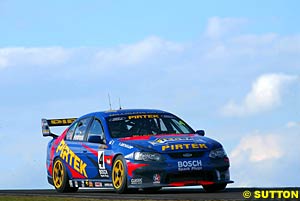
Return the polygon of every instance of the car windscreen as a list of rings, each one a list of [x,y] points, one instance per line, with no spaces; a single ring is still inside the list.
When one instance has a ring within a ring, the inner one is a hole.
[[[107,122],[111,137],[114,138],[119,138],[137,136],[155,135],[162,134],[185,134],[194,133],[193,129],[182,120],[175,116],[168,114],[149,114],[148,113],[144,114],[124,115],[118,116],[108,117]]]

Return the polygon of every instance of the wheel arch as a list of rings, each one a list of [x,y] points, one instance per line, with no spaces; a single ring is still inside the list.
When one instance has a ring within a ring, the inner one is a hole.
[[[113,169],[113,165],[115,161],[118,156],[122,156],[124,159],[126,167],[125,167],[128,172],[128,167],[127,162],[125,157],[122,153],[118,153],[116,154],[115,154],[112,160],[112,164],[111,162],[112,166],[112,167],[111,171]],[[128,180],[128,176],[127,174],[127,178]]]
[[[112,160],[112,164],[114,164],[115,161],[118,156],[123,156],[125,160],[125,158],[124,155],[122,153],[119,153],[115,154]]]

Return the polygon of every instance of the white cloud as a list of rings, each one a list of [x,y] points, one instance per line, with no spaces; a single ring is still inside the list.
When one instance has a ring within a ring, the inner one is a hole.
[[[280,145],[281,145],[280,140],[280,136],[271,134],[267,135],[259,135],[255,134],[255,135],[246,136],[242,138],[240,142],[235,149],[231,152],[230,156],[231,160],[235,161],[235,163],[240,163],[246,161],[244,160],[248,160],[251,162],[261,162],[267,160],[272,160],[281,158],[284,154],[284,151]]]
[[[289,84],[297,80],[297,76],[294,76],[282,74],[266,74],[259,77],[252,85],[251,91],[245,97],[241,104],[237,104],[233,101],[231,101],[222,109],[223,114],[230,116],[242,116],[252,114],[254,114],[265,111],[270,110],[280,105],[284,90]]]
[[[279,39],[276,44],[275,49],[291,54],[299,53],[300,51],[300,35],[291,35],[289,36],[284,36]]]
[[[212,39],[217,39],[229,33],[231,33],[238,28],[243,24],[244,24],[248,21],[246,19],[242,18],[227,18],[213,17],[208,20],[208,21],[205,33],[206,36]]]
[[[296,186],[300,184],[299,181],[294,179],[300,167],[299,160],[296,160],[297,154],[300,150],[299,142],[296,140],[298,133],[293,133],[284,131],[280,131],[280,133],[266,133],[256,132],[250,135],[245,136],[241,138],[237,146],[230,152],[231,170],[231,174],[232,178],[235,182],[234,186],[243,186],[254,187],[266,186],[270,187],[285,186]]]
[[[211,62],[218,62],[222,65],[228,64],[228,62],[239,63],[239,66],[243,65],[245,71],[248,65],[248,69],[256,67],[255,65],[261,68],[265,69],[267,68],[271,70],[277,67],[280,69],[283,69],[283,63],[286,70],[289,66],[294,69],[299,68],[298,64],[300,59],[300,35],[281,36],[275,33],[253,34],[236,34],[228,33],[229,36],[226,38],[222,38],[216,42],[211,41],[201,44],[204,50],[203,53],[203,57],[207,59]]]
[[[40,66],[52,64],[59,64],[64,62],[69,58],[69,54],[71,54],[66,49],[59,47],[52,47],[36,48],[14,47],[10,47],[8,48],[0,48],[0,69],[6,68],[12,66],[40,65],[38,66]]]
[[[156,56],[156,57],[163,56],[167,56],[171,53],[177,53],[183,51],[183,46],[172,42],[163,40],[158,37],[153,36],[145,39],[137,43],[128,45],[121,45],[118,47],[109,49],[105,49],[100,51],[96,54],[96,60],[99,65],[115,65],[113,64],[122,65],[135,65],[150,59]]]
[[[286,126],[288,128],[300,127],[300,122],[291,121],[287,123]]]
[[[110,48],[92,47],[65,48],[61,47],[40,47],[42,48],[34,47],[16,47],[0,48],[0,69],[8,68],[9,67],[28,68],[37,66],[46,67],[51,66],[51,67],[64,65],[65,70],[60,69],[57,73],[69,75],[73,73],[79,72],[80,74],[89,72],[90,69],[94,73],[93,69],[106,68],[110,70],[121,66],[132,67],[141,64],[148,64],[152,62],[156,62],[161,61],[179,54],[184,51],[185,48],[183,44],[176,43],[171,41],[164,40],[155,36],[150,36],[135,43],[115,46]],[[70,69],[65,69],[67,66],[72,66]]]
[[[269,45],[279,39],[279,36],[275,33],[269,33],[265,34],[258,35],[252,34],[248,34],[237,36],[231,39],[231,41],[233,44],[247,46],[256,46]]]

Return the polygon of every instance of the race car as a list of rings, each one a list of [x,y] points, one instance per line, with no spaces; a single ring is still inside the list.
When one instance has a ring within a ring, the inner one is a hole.
[[[212,192],[225,189],[227,184],[231,183],[229,169],[230,163],[225,151],[219,142],[204,136],[204,130],[195,131],[185,122],[173,114],[161,110],[145,109],[122,109],[91,113],[78,118],[52,119],[42,119],[42,135],[54,137],[47,146],[47,159],[46,164],[48,181],[59,192],[76,192],[79,187],[106,188],[114,189],[118,194],[140,189],[147,191],[156,191],[164,187],[174,187],[202,185],[206,192]],[[49,131],[51,126],[68,126],[60,136]]]

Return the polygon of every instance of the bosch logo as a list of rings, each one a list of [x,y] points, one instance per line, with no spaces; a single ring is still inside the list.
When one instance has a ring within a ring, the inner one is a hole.
[[[202,166],[202,164],[201,160],[193,160],[191,161],[178,161],[178,166],[179,168],[194,167],[198,167]]]

